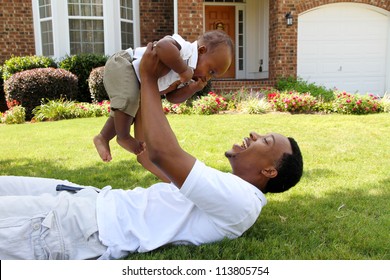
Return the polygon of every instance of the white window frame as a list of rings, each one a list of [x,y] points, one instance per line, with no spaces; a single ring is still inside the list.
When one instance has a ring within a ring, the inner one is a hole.
[[[59,59],[70,54],[69,24],[68,7],[68,0],[51,0],[52,12],[53,39],[54,55],[53,57]],[[121,49],[120,0],[103,0],[103,10],[104,32],[104,43],[105,55],[111,55]],[[39,13],[39,0],[32,0],[33,16],[35,43],[36,55],[42,55],[42,50],[41,31]],[[139,0],[133,0],[133,6],[134,47],[140,47],[140,26],[139,22],[140,18],[139,7]],[[101,17],[91,17],[91,19],[101,19]]]

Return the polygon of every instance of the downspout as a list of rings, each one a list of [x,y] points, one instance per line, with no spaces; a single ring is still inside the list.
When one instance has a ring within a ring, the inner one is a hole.
[[[383,95],[385,94],[390,95],[390,13],[388,16],[388,28],[387,49],[386,53],[387,59],[386,67],[385,86],[385,91],[383,94]]]
[[[174,14],[174,33],[177,34],[178,34],[178,0],[174,0],[174,12],[173,10]]]

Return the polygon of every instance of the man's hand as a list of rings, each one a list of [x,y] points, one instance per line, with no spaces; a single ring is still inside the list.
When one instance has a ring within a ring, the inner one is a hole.
[[[143,80],[147,78],[148,79],[152,82],[154,79],[156,82],[163,72],[164,68],[164,64],[160,61],[158,56],[156,52],[153,47],[153,43],[148,43],[146,49],[146,50],[143,56],[142,61],[140,64],[140,67],[141,85]]]

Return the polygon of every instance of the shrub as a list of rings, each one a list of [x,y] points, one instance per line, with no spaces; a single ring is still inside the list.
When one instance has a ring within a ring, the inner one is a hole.
[[[209,92],[207,96],[199,97],[198,99],[194,100],[192,104],[193,110],[194,113],[204,115],[216,114],[221,111],[227,109],[228,105],[225,98],[212,92]]]
[[[356,114],[360,115],[362,114],[377,113],[382,111],[381,103],[378,97],[371,94],[364,95],[347,93],[348,92],[335,92],[335,99],[333,102],[333,110],[338,113],[345,114]]]
[[[166,100],[167,99],[162,99],[162,108],[165,114],[171,113],[174,114],[190,114],[192,113],[192,109],[189,103],[191,103],[189,101],[178,104],[173,104]]]
[[[296,78],[291,76],[289,77],[282,77],[277,80],[276,85],[277,90],[281,91],[294,91],[302,93],[310,93],[313,97],[321,98],[325,101],[329,101],[333,100],[334,96],[333,94],[333,90],[325,88],[324,86],[321,86],[305,81],[301,78]]]
[[[309,113],[315,111],[315,107],[317,103],[316,98],[312,96],[308,93],[303,94],[292,91],[290,92],[274,93],[268,94],[267,98],[270,103],[272,108],[277,111],[285,112],[298,113]]]
[[[36,107],[33,111],[34,116],[34,120],[39,121],[55,121],[65,119],[81,118],[96,117],[104,116],[109,117],[110,108],[109,107],[110,103],[106,101],[98,103],[79,103],[74,101],[70,101],[62,99],[58,100],[50,100]]]
[[[171,104],[170,111],[171,113],[180,114],[191,114],[192,112],[192,108],[186,103],[188,102],[182,102],[184,103],[176,104]]]
[[[171,112],[171,103],[165,99],[162,99],[162,108],[164,113],[167,114]]]
[[[318,100],[313,109],[314,109],[315,112],[326,113],[324,114],[332,113],[333,111],[333,102],[329,101],[330,102],[324,101],[321,99],[319,100]]]
[[[13,74],[27,70],[38,68],[46,68],[50,67],[53,68],[57,68],[57,64],[53,59],[49,57],[39,56],[34,56],[14,57],[14,56],[7,60],[6,60],[3,66],[3,71],[2,76],[4,81],[8,80]]]
[[[386,93],[383,97],[381,101],[381,104],[384,112],[389,113],[390,113],[390,94],[388,94]]]
[[[2,76],[3,70],[2,71],[3,67],[1,65],[0,68],[0,112],[3,112],[7,110],[8,109],[5,98],[4,89],[4,84]]]
[[[89,90],[91,95],[91,98],[93,102],[100,102],[104,100],[108,100],[109,98],[103,83],[104,70],[104,66],[93,69],[91,72],[88,79]]]
[[[92,102],[91,95],[89,89],[88,80],[90,73],[93,69],[99,67],[104,66],[107,60],[107,56],[96,54],[81,54],[79,55],[67,56],[59,63],[59,67],[66,70],[70,71],[78,77],[78,86],[79,90],[78,94],[75,99],[81,102]]]
[[[20,124],[25,122],[26,118],[25,108],[19,105],[18,105],[16,106],[15,106],[6,111],[5,113],[0,115],[1,121],[1,123],[10,124]]]
[[[4,88],[7,102],[12,102],[14,99],[26,109],[26,117],[29,121],[32,116],[32,111],[35,107],[40,105],[42,99],[47,99],[54,100],[63,97],[71,100],[77,93],[77,77],[71,73],[63,69],[45,68],[38,68],[17,73],[12,76],[5,83]]]
[[[269,102],[264,98],[260,98],[252,97],[248,99],[243,101],[242,101],[238,109],[244,113],[253,114],[264,114],[270,111],[271,111],[271,106]]]

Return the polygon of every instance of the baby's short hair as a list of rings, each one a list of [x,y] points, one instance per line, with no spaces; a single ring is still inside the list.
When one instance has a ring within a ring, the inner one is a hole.
[[[199,44],[203,44],[207,47],[210,52],[213,52],[218,46],[223,45],[227,46],[231,51],[232,55],[234,54],[234,44],[232,40],[229,35],[225,32],[220,30],[212,30],[206,32],[199,36],[198,40]]]

